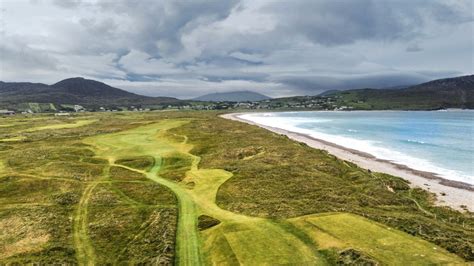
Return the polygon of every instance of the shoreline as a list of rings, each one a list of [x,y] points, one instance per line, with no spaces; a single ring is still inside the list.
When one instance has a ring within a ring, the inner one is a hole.
[[[434,173],[421,171],[413,169],[408,166],[377,158],[369,153],[344,147],[334,143],[312,137],[305,134],[294,132],[279,128],[262,125],[246,119],[240,118],[239,116],[247,113],[228,113],[220,116],[223,118],[241,122],[261,127],[275,133],[285,135],[293,140],[304,143],[313,148],[324,150],[340,159],[348,161],[357,165],[362,168],[376,172],[380,172],[403,178],[409,182],[411,187],[419,187],[432,193],[436,194],[436,204],[440,206],[448,206],[454,209],[462,211],[461,205],[466,206],[469,211],[473,212],[474,208],[473,204],[474,200],[474,185],[462,182],[450,180],[440,177]]]

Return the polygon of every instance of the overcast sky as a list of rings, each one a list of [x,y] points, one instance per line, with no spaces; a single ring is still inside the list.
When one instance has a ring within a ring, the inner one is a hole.
[[[391,1],[373,0],[284,0],[272,1],[250,0],[217,0],[213,1],[191,0],[160,1],[156,0],[112,0],[102,1],[58,0],[0,0],[0,80],[41,82],[51,84],[65,78],[80,76],[102,81],[114,86],[137,93],[154,96],[160,95],[187,98],[213,92],[252,90],[272,96],[313,95],[328,89],[343,89],[367,87],[384,87],[418,83],[434,79],[474,73],[474,40],[473,1],[427,0],[395,0]]]

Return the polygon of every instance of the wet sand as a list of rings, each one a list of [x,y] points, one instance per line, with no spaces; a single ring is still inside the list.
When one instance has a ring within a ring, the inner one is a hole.
[[[333,155],[339,158],[356,164],[360,167],[366,169],[376,172],[381,172],[400,177],[410,182],[412,187],[419,187],[436,194],[436,204],[443,206],[449,206],[458,210],[462,210],[461,205],[465,205],[470,212],[474,211],[474,186],[466,183],[445,179],[440,177],[433,173],[420,171],[410,168],[404,165],[394,163],[390,161],[379,159],[372,155],[364,152],[348,148],[329,142],[311,137],[307,135],[278,128],[261,125],[254,122],[239,117],[242,113],[233,113],[222,115],[221,117],[254,125],[264,128],[278,134],[283,134],[296,141],[305,143],[309,146],[318,149],[324,150]]]

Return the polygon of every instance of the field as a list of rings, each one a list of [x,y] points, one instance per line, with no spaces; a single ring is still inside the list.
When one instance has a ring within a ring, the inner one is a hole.
[[[432,196],[423,190],[412,189],[401,179],[383,174],[371,173],[319,151],[256,127],[220,118],[216,112],[150,112],[146,113],[100,113],[58,118],[50,116],[14,117],[0,119],[0,263],[55,263],[89,265],[154,263],[188,265],[211,264],[238,265],[274,264],[321,265],[350,264],[459,264],[473,260],[474,220],[471,213],[463,213],[432,205]]]

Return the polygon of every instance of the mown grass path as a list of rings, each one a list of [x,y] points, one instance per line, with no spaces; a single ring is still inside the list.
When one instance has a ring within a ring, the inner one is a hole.
[[[84,190],[73,217],[73,239],[76,252],[76,257],[80,265],[95,265],[96,257],[94,248],[89,236],[88,229],[88,214],[89,202],[94,189],[101,183],[105,181],[103,180],[109,177],[110,167],[105,167],[102,175],[99,179],[89,182]]]
[[[78,120],[73,123],[67,123],[55,124],[44,126],[35,127],[27,129],[23,132],[31,132],[45,130],[47,130],[68,129],[80,127],[88,125],[98,121],[99,120],[92,119],[90,120]]]
[[[88,233],[88,206],[89,202],[92,192],[98,183],[94,182],[88,185],[85,189],[79,203],[76,211],[73,218],[73,234],[74,244],[76,251],[76,257],[80,265],[95,265],[95,254],[94,249],[90,241]]]

